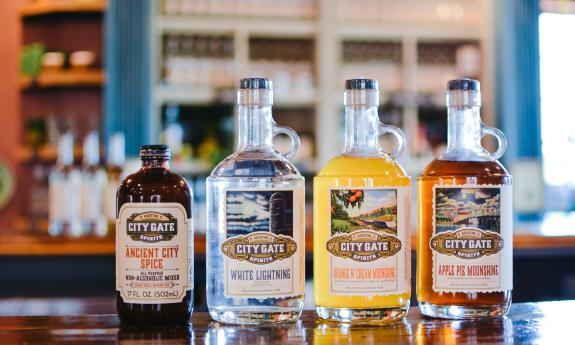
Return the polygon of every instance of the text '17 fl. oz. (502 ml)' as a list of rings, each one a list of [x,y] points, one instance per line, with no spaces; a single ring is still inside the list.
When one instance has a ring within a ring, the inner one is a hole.
[[[459,319],[503,316],[508,310],[511,302],[512,278],[512,178],[497,160],[504,153],[506,146],[505,138],[499,130],[483,126],[480,117],[480,107],[481,103],[479,82],[470,78],[449,81],[447,96],[448,118],[448,145],[445,153],[426,167],[418,181],[418,248],[417,271],[417,295],[421,313],[428,316]],[[494,135],[500,144],[498,150],[492,155],[481,146],[481,138],[486,135]]]
[[[193,306],[193,256],[192,191],[185,179],[169,171],[170,149],[165,145],[144,145],[140,150],[142,165],[139,171],[128,176],[119,187],[117,197],[116,250],[116,272],[117,310],[122,325],[188,325]]]
[[[294,155],[299,145],[299,138],[293,130],[275,124],[272,117],[272,90],[271,81],[260,78],[241,79],[238,95],[238,142],[236,151],[217,166],[207,180],[207,301],[210,314],[216,321],[244,324],[252,324],[294,321],[298,319],[303,307],[305,250],[304,245],[304,179],[286,157],[273,149],[272,137],[280,132],[292,138],[293,148],[286,156]]]
[[[368,79],[353,79],[346,82],[345,103],[345,148],[342,154],[332,159],[320,171],[314,180],[314,292],[318,315],[322,318],[337,321],[357,323],[390,323],[398,321],[406,315],[410,302],[410,178],[394,159],[402,152],[405,141],[403,133],[398,128],[380,123],[378,115],[379,95],[377,81]],[[387,132],[394,135],[399,142],[395,152],[387,155],[379,145],[379,137]]]

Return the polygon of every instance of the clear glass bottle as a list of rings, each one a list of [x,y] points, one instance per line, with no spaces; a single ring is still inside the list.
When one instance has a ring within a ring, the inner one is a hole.
[[[238,138],[236,151],[218,165],[207,179],[207,301],[210,314],[215,320],[229,323],[252,324],[296,321],[299,317],[303,307],[305,273],[304,179],[287,159],[295,153],[299,146],[299,138],[292,129],[274,124],[272,116],[272,81],[261,78],[247,78],[241,80],[238,95]],[[276,152],[272,145],[272,137],[280,133],[288,135],[293,142],[292,150],[285,155]]]
[[[117,192],[116,263],[116,284],[117,296],[116,303],[118,315],[123,325],[167,326],[181,325],[185,327],[189,323],[193,307],[194,286],[193,265],[194,261],[193,246],[194,242],[192,214],[193,204],[192,190],[186,180],[169,170],[170,150],[166,145],[145,145],[140,148],[141,168],[123,181]]]
[[[58,155],[56,164],[52,169],[49,176],[49,224],[48,231],[50,235],[55,236],[63,235],[74,236],[80,236],[82,233],[82,225],[80,216],[81,206],[81,173],[74,165],[74,138],[72,132],[69,131],[61,135],[58,142]]]
[[[105,236],[107,232],[106,218],[104,212],[104,193],[106,182],[106,174],[100,163],[100,154],[99,137],[97,131],[92,131],[85,136],[83,147],[82,179],[81,186],[81,205],[82,231],[83,235],[90,235]]]
[[[125,162],[125,137],[123,133],[119,132],[112,135],[109,140],[106,169],[106,175],[107,175],[104,199],[104,211],[107,222],[107,235],[113,234],[115,230],[116,216],[116,193],[124,177],[123,174]]]
[[[378,115],[379,95],[377,81],[369,79],[352,79],[346,81],[345,103],[345,150],[325,165],[314,179],[314,290],[316,307],[319,317],[330,320],[355,323],[393,323],[403,318],[409,309],[411,292],[410,249],[410,193],[411,179],[395,160],[404,149],[405,139],[401,129],[380,123]],[[379,145],[379,137],[386,133],[394,135],[399,142],[395,152],[387,154]]]
[[[508,310],[511,302],[512,274],[512,178],[498,160],[506,150],[506,139],[498,129],[486,127],[480,120],[480,83],[469,78],[449,81],[447,94],[448,122],[448,145],[445,153],[427,166],[418,180],[418,211],[417,296],[422,314],[433,317],[460,319],[503,316]],[[487,135],[493,135],[498,140],[498,150],[493,153],[487,152],[481,145],[481,138]]]

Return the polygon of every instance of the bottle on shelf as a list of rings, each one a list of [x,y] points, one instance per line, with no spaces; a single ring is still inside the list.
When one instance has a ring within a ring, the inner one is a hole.
[[[99,136],[97,131],[90,131],[84,139],[83,148],[82,179],[81,180],[81,204],[82,234],[87,235],[105,236],[107,232],[106,218],[104,212],[104,192],[106,184],[106,175],[105,171],[100,164],[100,153]]]
[[[499,130],[485,126],[481,121],[480,114],[481,99],[479,82],[471,79],[458,79],[449,81],[447,94],[448,124],[448,144],[445,153],[428,165],[418,180],[418,246],[417,269],[417,296],[422,314],[433,317],[460,319],[503,316],[508,311],[511,303],[512,278],[512,178],[498,160],[506,149],[506,139]],[[487,152],[481,145],[481,138],[487,135],[493,135],[498,141],[498,149],[493,153]]]
[[[167,145],[145,145],[140,148],[141,169],[125,178],[117,192],[117,205],[118,219],[116,231],[116,274],[117,310],[121,324],[126,325],[171,326],[188,324],[190,319],[193,307],[193,226],[192,218],[193,198],[192,190],[185,179],[171,172],[169,168],[170,151]],[[136,281],[145,283],[139,284],[132,284]]]
[[[162,142],[170,147],[173,156],[178,158],[182,151],[183,142],[184,138],[184,133],[183,129],[181,125],[178,121],[179,114],[180,112],[178,104],[170,104],[166,106],[166,126],[162,133]]]
[[[119,132],[112,134],[109,140],[106,170],[107,177],[106,182],[104,200],[104,210],[107,222],[108,235],[113,234],[115,230],[116,222],[116,195],[118,188],[122,182],[125,162],[125,138],[124,133]]]
[[[81,210],[81,172],[74,165],[74,138],[72,132],[69,131],[62,134],[58,141],[58,153],[56,165],[52,169],[49,176],[49,222],[48,231],[51,236],[58,236],[62,235],[75,236],[80,236],[82,233],[82,225],[80,216]]]
[[[303,308],[305,273],[304,179],[288,158],[295,154],[299,146],[299,136],[290,128],[276,125],[272,117],[272,85],[270,80],[262,78],[247,78],[241,80],[238,92],[238,107],[239,127],[236,151],[221,162],[207,179],[207,249],[207,303],[210,314],[215,320],[228,323],[253,324],[296,321],[299,317]],[[271,144],[273,136],[281,133],[289,136],[294,144],[286,155],[276,152]]]
[[[335,321],[357,323],[393,323],[406,316],[410,304],[410,257],[410,178],[395,160],[405,148],[405,136],[397,127],[381,124],[378,116],[379,94],[377,81],[370,79],[352,79],[346,81],[345,102],[345,147],[342,153],[331,160],[322,168],[314,179],[314,287],[316,310],[321,318]],[[398,146],[394,152],[388,154],[380,147],[379,137],[388,132],[397,138]]]

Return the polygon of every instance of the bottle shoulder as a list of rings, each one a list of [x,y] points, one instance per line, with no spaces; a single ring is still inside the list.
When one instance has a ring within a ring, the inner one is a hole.
[[[118,194],[140,195],[151,194],[155,193],[166,196],[171,195],[177,195],[178,199],[182,195],[189,195],[190,199],[192,196],[192,190],[186,179],[181,176],[174,173],[167,169],[140,169],[138,171],[128,175],[121,184],[118,190]]]
[[[379,176],[402,177],[409,178],[402,166],[396,161],[388,157],[360,157],[339,155],[333,158],[325,165],[320,170],[316,176],[320,177],[347,176]]]
[[[435,159],[426,166],[421,175],[422,178],[428,177],[449,176],[500,176],[502,177],[510,175],[504,166],[498,160],[474,161],[459,161],[451,160]]]
[[[271,151],[238,151],[227,157],[216,166],[211,173],[210,178],[225,177],[274,177],[283,176],[287,177],[291,176],[294,177],[301,176],[297,168],[292,163],[279,153]]]

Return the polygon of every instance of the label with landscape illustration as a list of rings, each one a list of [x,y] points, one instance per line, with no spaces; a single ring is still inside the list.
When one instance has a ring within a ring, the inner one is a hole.
[[[303,188],[292,190],[227,190],[225,195],[226,237],[220,247],[224,260],[224,293],[226,297],[273,298],[302,295],[304,279],[303,273],[304,233],[303,214],[304,200]]]
[[[410,281],[409,214],[410,191],[409,187],[359,188],[335,189],[330,190],[331,211],[330,228],[330,237],[326,244],[326,248],[330,255],[330,293],[337,295],[357,295],[364,296],[398,294],[409,291]]]
[[[433,257],[433,290],[437,292],[490,292],[512,290],[512,205],[511,186],[495,185],[435,185],[434,189],[433,204],[433,234],[429,243]]]

